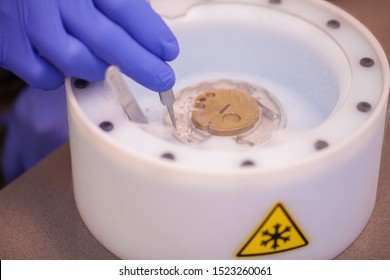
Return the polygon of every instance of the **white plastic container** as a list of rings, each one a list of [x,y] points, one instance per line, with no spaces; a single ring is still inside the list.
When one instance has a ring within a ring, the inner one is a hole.
[[[175,93],[199,82],[218,79],[242,80],[265,88],[282,104],[287,121],[284,129],[273,132],[271,139],[261,146],[243,148],[220,139],[220,145],[194,147],[174,140],[164,122],[164,109],[157,95],[128,80],[129,85],[149,120],[160,125],[140,126],[129,121],[117,101],[103,83],[83,84],[71,79],[66,82],[67,89],[74,192],[80,215],[91,232],[103,245],[120,258],[131,259],[233,259],[237,258],[302,259],[331,259],[343,251],[358,237],[370,218],[375,202],[389,87],[389,72],[387,59],[381,47],[371,33],[355,19],[340,9],[324,1],[294,0],[273,1],[263,0],[226,0],[194,1],[156,0],[151,4],[165,19],[177,36],[181,47],[181,55],[172,65],[177,77]]]

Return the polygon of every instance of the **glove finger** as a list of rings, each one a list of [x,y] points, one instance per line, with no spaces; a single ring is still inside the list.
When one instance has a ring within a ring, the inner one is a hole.
[[[170,66],[136,42],[128,33],[97,10],[91,1],[73,1],[62,1],[62,17],[64,21],[65,28],[73,35],[85,44],[99,57],[104,61],[109,64],[117,65],[127,75],[139,83],[152,90],[157,91],[165,91],[172,87],[175,81],[175,76]],[[77,9],[73,8],[77,5]]]
[[[2,64],[9,70],[17,75],[31,86],[43,89],[56,89],[64,83],[64,76],[52,65],[44,59],[39,56],[34,50],[29,41],[26,41],[24,31],[20,26],[14,26],[9,28],[13,32],[12,36],[7,36],[7,44],[4,44],[3,49],[3,53],[17,53],[17,55],[10,55],[4,56],[4,60]]]
[[[0,1],[1,5],[1,16],[3,24],[0,27],[0,51],[1,49],[0,63],[3,67],[13,72],[32,86],[47,89],[58,88],[64,81],[63,75],[51,64],[37,54],[28,39],[25,26],[27,25],[24,20],[29,17],[22,17],[25,9],[22,9],[20,1]]]
[[[104,77],[104,73],[108,65],[95,56],[88,48],[75,38],[66,33],[61,18],[59,4],[55,1],[49,0],[45,0],[43,5],[38,8],[33,5],[37,5],[32,1],[28,3],[30,15],[28,30],[30,39],[38,53],[49,61],[58,68],[61,72],[67,76],[72,76],[92,81],[102,80]]]
[[[32,49],[27,49],[24,53],[20,53],[17,60],[13,59],[6,59],[5,63],[5,68],[16,74],[18,76],[32,87],[37,88],[48,90],[57,88],[61,86],[64,82],[64,77],[54,66],[50,64],[45,60],[38,56]]]
[[[169,61],[173,60],[178,56],[179,48],[176,38],[162,19],[151,7],[145,0],[93,0],[102,13],[122,27],[140,44],[154,54],[164,60]]]

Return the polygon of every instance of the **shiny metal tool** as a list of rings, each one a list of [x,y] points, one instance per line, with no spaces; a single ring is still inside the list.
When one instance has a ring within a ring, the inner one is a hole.
[[[166,106],[171,120],[173,127],[176,128],[176,121],[173,108],[173,105],[175,101],[175,98],[174,93],[172,89],[169,90],[164,92],[160,92],[159,94],[161,102],[164,106]]]
[[[123,109],[130,120],[139,123],[149,123],[142,111],[135,99],[130,89],[127,85],[122,77],[120,70],[117,66],[110,66],[106,71],[105,76],[105,80],[114,94],[117,98]]]

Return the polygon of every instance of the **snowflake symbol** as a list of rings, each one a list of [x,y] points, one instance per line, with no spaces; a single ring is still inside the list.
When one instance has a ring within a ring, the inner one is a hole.
[[[279,240],[283,240],[284,242],[285,243],[289,241],[290,240],[290,236],[284,236],[282,235],[286,233],[291,231],[291,227],[287,226],[285,228],[283,231],[280,231],[281,225],[277,223],[274,227],[274,233],[271,233],[267,230],[263,231],[262,234],[263,236],[267,236],[270,238],[266,240],[263,240],[261,243],[262,246],[267,246],[269,242],[273,241],[273,243],[271,247],[272,248],[276,250],[279,247],[278,242]]]

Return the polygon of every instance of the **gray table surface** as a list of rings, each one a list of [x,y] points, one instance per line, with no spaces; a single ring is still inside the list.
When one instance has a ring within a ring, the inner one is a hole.
[[[73,196],[69,145],[66,144],[8,186],[0,191],[0,259],[116,259],[116,257],[103,247],[91,234],[83,223],[77,211]],[[386,134],[383,152],[376,205],[372,216],[366,228],[354,243],[335,259],[390,259],[390,126]],[[390,1],[384,0],[367,1],[363,0],[337,0],[331,1],[342,6],[364,22],[377,36],[388,53],[390,49]]]

